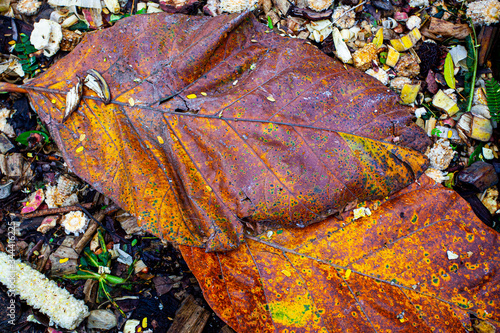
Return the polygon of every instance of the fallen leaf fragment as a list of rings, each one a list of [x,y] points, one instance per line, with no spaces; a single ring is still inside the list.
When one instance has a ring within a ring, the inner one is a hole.
[[[74,111],[78,108],[83,92],[83,87],[82,80],[81,78],[77,78],[77,82],[75,86],[72,87],[66,95],[66,104],[65,113],[62,121],[65,122]]]
[[[472,32],[468,24],[455,24],[451,22],[434,17],[431,17],[428,27],[424,27],[421,32],[423,36],[436,40],[441,41],[448,38],[453,37],[459,39],[465,39]]]
[[[108,104],[111,100],[111,95],[109,87],[107,83],[100,73],[93,69],[87,70],[87,75],[84,81],[85,86],[92,90],[102,99],[105,104]]]
[[[459,332],[471,324],[471,318],[481,318],[499,328],[500,314],[498,285],[500,278],[494,264],[500,260],[500,243],[497,232],[486,226],[475,216],[470,207],[458,194],[423,176],[418,183],[409,186],[383,202],[373,215],[355,221],[345,213],[343,224],[337,219],[332,218],[304,229],[284,229],[270,241],[265,237],[248,237],[245,245],[234,251],[216,254],[194,247],[180,246],[183,256],[200,283],[209,304],[221,318],[238,332],[279,332],[284,330],[310,332],[342,332],[350,330],[354,332],[391,331],[426,332],[432,331]],[[482,254],[451,261],[442,251],[451,244],[465,253],[483,248]],[[285,278],[281,271],[292,266],[291,276]],[[365,203],[369,207],[381,202]]]
[[[251,13],[218,16],[214,18],[161,14],[138,15],[120,20],[109,29],[86,35],[77,47],[43,74],[22,87],[30,91],[31,102],[52,133],[68,164],[79,176],[134,215],[141,226],[164,239],[187,245],[204,246],[210,251],[235,249],[243,239],[245,225],[274,224],[303,227],[342,211],[352,202],[384,197],[410,184],[425,170],[427,161],[422,154],[430,139],[413,123],[409,109],[398,105],[398,96],[374,79],[355,70],[348,71],[320,51],[298,39],[283,38],[266,30]],[[64,108],[60,101],[67,82],[75,82],[76,76],[85,76],[90,69],[95,70],[105,80],[114,99],[109,104],[85,94],[78,110],[71,118],[71,126],[59,126]],[[376,47],[370,43],[364,61],[376,56]],[[192,98],[195,92],[203,92],[211,98]],[[147,57],[139,56],[144,48],[151,49]],[[84,148],[79,140],[82,134],[86,136]],[[56,98],[54,105],[45,102]],[[391,140],[399,137],[398,146]]]
[[[36,211],[45,199],[43,189],[39,189],[31,195],[29,199],[21,210],[21,214],[25,214],[30,213]]]
[[[432,105],[439,109],[440,109],[446,112],[450,117],[456,114],[459,110],[459,109],[455,101],[452,99],[441,90],[439,90],[434,96],[432,100]]]

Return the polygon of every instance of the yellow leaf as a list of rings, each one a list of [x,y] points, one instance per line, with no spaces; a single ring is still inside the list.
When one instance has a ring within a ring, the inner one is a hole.
[[[128,100],[130,106],[134,106],[135,104],[135,102],[133,98],[131,96]]]
[[[66,258],[62,258],[58,261],[61,263],[64,263],[68,261],[70,259]]]
[[[163,138],[161,136],[157,136],[158,142],[161,144],[165,143],[164,142]]]
[[[270,96],[267,96],[267,100],[272,101],[270,102],[275,102],[276,101],[272,95],[268,95]]]
[[[350,276],[352,272],[351,269],[347,269],[345,273],[345,278],[346,280],[349,279]]]
[[[456,85],[455,84],[454,69],[454,65],[453,60],[450,53],[448,51],[448,53],[445,60],[444,69],[444,77],[447,84],[451,89],[455,89]]]
[[[374,39],[373,40],[373,44],[378,48],[382,46],[383,42],[383,30],[381,27],[377,32]]]
[[[85,149],[81,146],[76,149],[76,153],[79,153],[83,151]]]
[[[194,99],[198,96],[195,94],[190,94],[186,96],[188,99]]]
[[[288,277],[292,276],[291,275],[291,273],[287,270],[282,270],[281,272]]]

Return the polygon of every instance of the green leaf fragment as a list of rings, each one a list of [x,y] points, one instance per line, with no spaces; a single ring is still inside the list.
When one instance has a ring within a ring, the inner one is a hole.
[[[271,16],[267,16],[268,21],[268,25],[269,29],[273,29],[273,23],[271,18],[269,17]]]
[[[485,86],[486,96],[488,108],[492,118],[496,121],[500,121],[500,85],[493,77],[491,79],[485,82]]]

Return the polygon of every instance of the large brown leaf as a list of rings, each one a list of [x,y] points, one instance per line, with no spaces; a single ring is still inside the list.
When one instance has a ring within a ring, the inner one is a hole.
[[[483,225],[460,196],[424,176],[419,179],[421,184],[414,184],[396,194],[382,204],[378,201],[366,203],[374,211],[372,216],[353,220],[352,213],[346,213],[343,225],[333,218],[304,229],[286,229],[257,237],[249,236],[246,243],[234,251],[225,253],[206,253],[203,249],[181,246],[183,256],[200,283],[206,299],[219,316],[239,332],[462,332],[471,325],[470,316],[474,315],[500,327],[500,300],[498,263],[500,259],[500,243],[496,232]],[[451,252],[459,256],[455,260]]]
[[[384,197],[406,186],[422,173],[426,165],[426,158],[412,148],[422,152],[429,139],[411,122],[408,110],[398,104],[398,97],[377,81],[355,70],[348,70],[303,41],[282,37],[270,32],[249,13],[211,18],[164,14],[135,16],[118,22],[114,27],[88,35],[78,47],[44,74],[25,86],[38,113],[48,125],[67,162],[76,173],[125,209],[136,215],[141,225],[160,237],[186,245],[205,246],[210,250],[226,250],[237,247],[244,234],[244,227],[259,230],[259,224],[302,227],[342,211],[350,202]],[[110,85],[113,102],[106,106],[90,91],[86,90],[79,109],[64,122],[65,93],[90,69],[98,70]],[[401,144],[392,144],[393,139]]]

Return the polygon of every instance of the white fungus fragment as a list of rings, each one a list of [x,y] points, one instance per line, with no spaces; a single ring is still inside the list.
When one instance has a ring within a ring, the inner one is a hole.
[[[445,170],[449,165],[453,159],[456,153],[450,146],[450,142],[446,139],[440,139],[431,147],[433,148],[427,150],[426,154],[429,159],[431,167],[438,170]]]
[[[420,17],[413,15],[409,17],[406,23],[406,25],[409,30],[413,30],[415,28],[419,29],[422,21]]]
[[[468,4],[468,8],[466,14],[472,21],[476,25],[488,25],[498,23],[500,19],[500,1],[494,0],[482,0],[478,1],[475,1]]]
[[[352,27],[356,23],[354,10],[351,10],[351,7],[346,5],[337,6],[332,16],[333,21],[336,26],[342,29],[348,29]]]
[[[414,8],[419,7],[425,7],[429,6],[429,1],[427,0],[410,0],[409,2],[409,6]]]
[[[63,36],[61,27],[58,23],[45,19],[41,19],[40,21],[34,24],[34,29],[32,32],[30,39],[31,44],[38,50],[43,50],[44,56],[50,57],[54,55],[59,49],[59,45],[61,41]]]
[[[12,112],[13,111],[6,108],[1,108],[0,111],[0,132],[4,133],[6,135],[11,138],[15,137],[15,133],[13,127],[7,122],[10,117],[11,117]]]
[[[252,9],[256,6],[258,1],[256,0],[221,0],[219,4],[219,9],[221,12],[234,13],[242,12],[248,9]]]
[[[429,167],[425,172],[426,175],[433,180],[438,183],[442,183],[447,180],[449,180],[449,177],[446,172]]]
[[[418,118],[420,118],[427,113],[427,109],[426,111],[425,107],[420,107],[415,110],[415,116]]]
[[[333,0],[307,0],[307,7],[309,7],[309,8],[319,12],[324,10],[328,8],[333,4]]]
[[[17,9],[20,13],[25,15],[27,16],[31,16],[36,14],[40,8],[41,4],[43,3],[37,0],[20,0],[17,4]]]
[[[65,229],[66,234],[74,233],[77,237],[79,234],[84,232],[88,224],[88,218],[80,211],[72,211],[64,216],[61,224]]]
[[[353,210],[354,216],[353,215],[353,220],[356,220],[363,217],[370,216],[372,214],[370,209],[365,207],[361,207]]]

